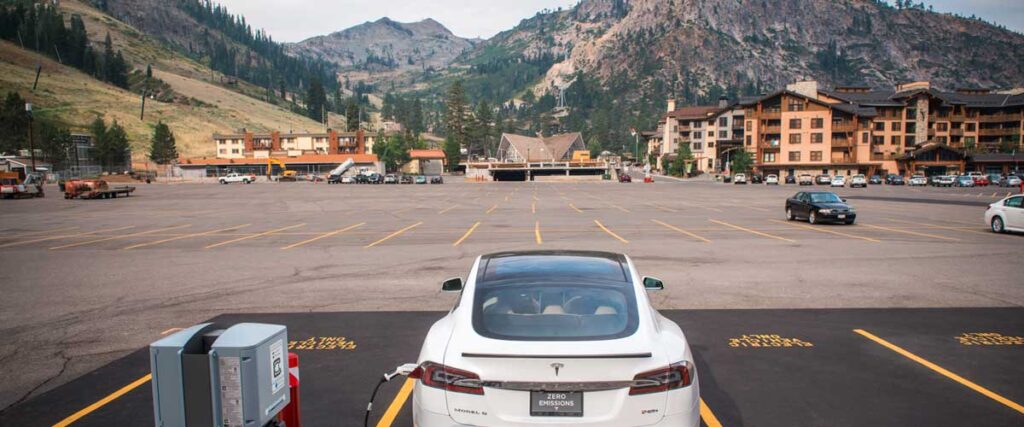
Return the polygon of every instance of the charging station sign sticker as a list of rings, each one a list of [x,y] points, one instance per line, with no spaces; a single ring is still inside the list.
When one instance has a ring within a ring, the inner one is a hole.
[[[287,367],[285,366],[284,351],[284,341],[282,340],[271,344],[270,349],[270,362],[271,376],[272,394],[276,394],[286,383],[286,377]]]
[[[219,371],[221,406],[221,417],[223,427],[241,427],[243,424],[243,417],[240,362],[240,357],[221,357],[218,359]]]

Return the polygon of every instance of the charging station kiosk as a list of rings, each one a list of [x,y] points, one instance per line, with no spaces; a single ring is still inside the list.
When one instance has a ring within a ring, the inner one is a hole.
[[[225,329],[211,323],[203,323],[178,332],[155,342],[150,345],[154,413],[155,427],[261,427],[282,425],[275,417],[290,402],[287,330],[285,326],[254,323],[241,323]]]

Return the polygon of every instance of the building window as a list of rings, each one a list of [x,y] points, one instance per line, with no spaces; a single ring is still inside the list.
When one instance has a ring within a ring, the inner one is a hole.
[[[802,125],[801,119],[790,119],[789,124],[789,128],[792,129],[799,129],[803,126]]]
[[[974,123],[966,123],[965,126],[965,131],[970,132],[974,132],[976,128],[976,124]]]
[[[940,132],[946,132],[948,129],[948,123],[942,122],[938,123],[936,123],[936,130]]]
[[[875,122],[874,125],[874,130],[879,131],[884,131],[885,129],[885,123],[883,122]]]
[[[724,131],[719,131],[719,136],[717,136],[721,139],[725,139],[728,138],[728,132],[723,130]]]
[[[693,122],[692,126],[694,127],[692,128],[696,128],[698,129],[702,127],[702,122],[698,121],[697,122]]]
[[[902,127],[902,122],[892,122],[891,126],[891,130],[894,131],[901,131]]]
[[[791,101],[788,105],[788,111],[795,112],[800,111],[804,111],[804,105],[802,102],[796,101]]]
[[[713,137],[714,135],[714,131],[708,131],[707,134],[708,137]]]
[[[814,129],[822,129],[823,127],[823,119],[821,118],[812,118],[811,121],[811,128]]]
[[[747,131],[751,131],[752,129],[752,121],[746,121],[745,130]]]
[[[232,149],[232,154],[239,154],[239,149],[235,148],[236,149]]]
[[[894,135],[896,136],[892,136],[892,144],[898,146],[900,145],[902,141],[902,137],[898,135]]]
[[[814,151],[810,152],[810,160],[813,161],[822,161],[822,151]]]
[[[823,143],[823,134],[821,133],[812,133],[811,136],[811,143]]]
[[[765,163],[774,163],[776,160],[776,153],[774,152],[764,152],[762,161]]]
[[[720,117],[718,121],[720,127],[727,127],[728,125],[728,118],[726,117]]]
[[[219,153],[221,154],[225,154],[227,153],[227,149],[221,148],[220,150],[219,148]]]
[[[943,136],[938,136],[940,137],[936,137],[936,142],[940,143],[941,144],[947,144],[947,137]]]
[[[868,141],[869,135],[867,132],[863,132],[865,133],[862,133],[862,143],[865,143],[865,145]]]
[[[873,136],[872,139],[872,144],[875,145],[883,145],[884,143],[884,137],[882,136]]]
[[[692,144],[692,149],[696,151],[702,150],[702,143],[700,142],[695,142],[693,143]]]
[[[789,135],[789,143],[792,144],[800,144],[801,142],[801,134],[795,134],[795,133]]]
[[[707,147],[710,148],[714,148],[714,142],[709,141],[707,144]]]
[[[677,125],[673,125],[672,130],[673,134],[674,133],[678,132],[678,127]]]
[[[788,158],[790,162],[799,162],[801,159],[801,152],[797,151],[792,151],[788,152]]]
[[[748,145],[748,146],[752,144],[752,140],[750,135],[746,136],[746,145]]]

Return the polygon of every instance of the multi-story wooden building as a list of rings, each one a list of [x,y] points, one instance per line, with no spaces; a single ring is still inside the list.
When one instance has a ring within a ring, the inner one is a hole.
[[[351,132],[339,132],[332,130],[322,133],[282,133],[278,131],[259,134],[243,130],[233,134],[214,134],[213,139],[216,145],[217,158],[230,159],[281,157],[295,157],[303,155],[332,154],[366,154],[372,152],[375,137],[362,130]]]
[[[777,92],[716,107],[701,106],[677,108],[670,102],[670,111],[659,124],[662,138],[650,138],[649,153],[661,156],[670,155],[680,143],[690,143],[699,169],[706,172],[728,170],[728,154],[738,140],[754,160],[755,172],[782,176],[806,173],[836,175],[897,173],[903,175],[961,173],[970,167],[971,156],[989,159],[983,169],[993,172],[1017,167],[994,163],[997,157],[983,155],[987,153],[1022,151],[1024,129],[1024,90],[1001,93],[983,89],[935,90],[927,81],[902,84],[890,90],[855,87],[819,88],[815,81],[794,83]],[[692,132],[699,127],[702,133],[700,139]],[[742,129],[736,129],[735,123],[742,123]]]

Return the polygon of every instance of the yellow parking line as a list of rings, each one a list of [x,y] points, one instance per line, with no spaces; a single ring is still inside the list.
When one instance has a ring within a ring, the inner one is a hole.
[[[531,205],[531,213],[535,214],[536,212],[536,202],[533,202]]]
[[[489,214],[495,210],[498,206],[499,205],[495,204],[489,209],[485,212],[485,214]]]
[[[235,230],[249,226],[249,224],[240,225],[221,229],[183,235],[160,240],[128,246],[122,249],[124,250],[128,250],[160,244],[183,239],[202,236],[222,232]]]
[[[537,244],[540,245],[543,243],[539,225],[539,221],[537,221],[535,225],[535,239]]]
[[[922,225],[931,228],[941,229],[955,231],[976,233],[986,235],[992,235],[992,233],[990,232],[971,229],[966,229],[962,227],[952,227],[926,223],[919,223],[894,219],[890,218],[889,221],[911,224]]]
[[[53,425],[53,427],[64,427],[68,426],[105,405],[151,380],[151,374],[148,374],[110,394],[98,401],[69,416],[61,421]]]
[[[281,248],[283,250],[291,249],[300,246],[320,240],[325,238],[334,236],[359,227],[366,224],[364,223],[355,224],[345,228],[326,233],[316,237],[303,241],[292,244]]]
[[[370,244],[365,246],[364,248],[369,248],[377,245],[384,242],[405,232],[422,224],[422,221],[411,225],[392,233],[385,237]]]
[[[930,369],[993,400],[1002,404],[1020,413],[1024,414],[1024,406],[1002,396],[956,374],[922,358],[906,350],[868,332],[861,329],[855,329],[854,332],[863,336],[905,357]]]
[[[630,213],[631,211],[625,208],[615,204],[609,204],[613,207],[616,208],[625,213]]]
[[[398,415],[414,388],[415,380],[408,377],[394,399],[388,407],[381,418],[376,425],[378,427],[390,427]]]
[[[701,419],[706,423],[708,427],[722,427],[722,425],[702,398],[700,400],[699,410]]]
[[[270,235],[278,232],[288,230],[307,225],[304,223],[294,225],[247,236],[245,236],[206,246],[204,249],[210,249],[237,242],[251,239]]]
[[[61,235],[35,239],[22,241],[13,242],[1,245],[0,248],[14,246],[31,243],[54,240],[60,239],[93,235],[101,233],[118,231],[133,228],[136,226],[126,226],[110,229],[100,230],[89,232],[85,232],[69,235]]]
[[[482,222],[478,221],[469,228],[461,238],[454,242],[452,246],[456,246],[460,245],[463,241],[467,239],[481,223]]]
[[[98,239],[82,242],[73,243],[49,248],[51,250],[56,250],[80,246],[107,241],[132,237],[141,236],[154,233],[188,227],[192,224],[186,224],[173,227],[170,227],[125,235],[108,237],[106,238]]]
[[[532,196],[534,201],[539,201],[539,200],[536,195],[534,195]]]
[[[618,240],[625,244],[629,244],[628,240],[625,239],[610,230],[597,220],[594,220],[595,224],[608,234]]]
[[[847,237],[875,243],[881,243],[880,240],[862,236],[840,232],[824,228],[801,224],[790,221],[772,220],[774,222],[794,227],[796,227],[818,232],[825,233]]]
[[[960,239],[926,233],[922,233],[901,229],[880,226],[867,224],[863,225],[867,227],[899,233],[918,236],[938,239],[952,241],[960,241]]]
[[[668,212],[672,212],[674,213],[679,211],[670,208],[662,207],[662,206],[651,203],[647,203],[647,205],[648,205],[662,211]]]
[[[709,221],[717,224],[726,226],[735,229],[747,232],[764,237],[775,239],[792,243],[796,243],[795,241],[790,239],[775,235],[754,230],[728,223],[711,219]]]
[[[569,207],[573,209],[574,210],[579,213],[583,213],[583,211],[576,207],[573,203],[569,203]]]
[[[166,335],[170,333],[179,331],[183,330],[183,328],[177,327],[172,327],[174,328],[170,328],[160,333],[160,335]]]
[[[455,208],[456,206],[453,205],[453,206],[447,208],[437,213],[439,214],[443,214]]]
[[[711,243],[711,241],[705,238],[683,229],[674,226],[661,221],[652,219],[652,221],[658,224],[670,229],[686,235],[698,240],[702,241],[706,243]]]

